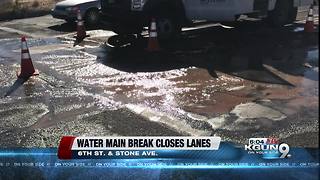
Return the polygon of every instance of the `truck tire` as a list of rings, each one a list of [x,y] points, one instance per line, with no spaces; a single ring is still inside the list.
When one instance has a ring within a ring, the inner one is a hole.
[[[296,21],[297,16],[298,12],[298,8],[296,7],[294,7],[290,9],[288,22],[286,23],[290,24]]]
[[[293,0],[277,0],[275,7],[275,8],[273,11],[269,12],[268,20],[270,24],[276,27],[279,27],[289,23],[291,23],[295,20],[297,13],[297,9],[298,8],[294,7]]]
[[[164,40],[176,37],[181,31],[181,25],[172,17],[158,16],[156,19],[157,24],[157,28],[158,36],[159,38]]]
[[[150,4],[150,8],[146,10],[148,17],[157,19],[156,20],[157,26],[158,38],[164,40],[174,38],[179,34],[181,33],[182,25],[184,21],[185,17],[184,8],[182,2],[176,1],[168,1],[168,2],[161,4],[153,4],[155,5]],[[156,2],[158,1],[153,1]]]
[[[85,17],[85,21],[88,26],[94,26],[98,25],[99,19],[100,21],[100,17],[99,10],[94,8],[93,8],[91,9],[90,9],[86,12]]]

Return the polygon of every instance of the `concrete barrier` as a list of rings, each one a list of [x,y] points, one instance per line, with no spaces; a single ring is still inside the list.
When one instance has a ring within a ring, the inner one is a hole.
[[[50,11],[54,6],[57,2],[62,1],[60,0],[0,0],[0,20],[29,17],[41,15],[49,13]]]

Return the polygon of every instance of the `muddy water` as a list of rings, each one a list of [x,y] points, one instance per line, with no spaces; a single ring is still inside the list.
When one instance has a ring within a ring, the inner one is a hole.
[[[34,64],[40,71],[40,75],[22,83],[16,80],[15,70],[19,69],[20,43],[18,39],[0,40],[0,93],[1,97],[0,102],[0,135],[8,138],[0,145],[11,146],[55,146],[62,135],[219,135],[225,140],[243,144],[251,136],[275,136],[289,141],[294,135],[297,140],[303,135],[316,133],[318,118],[318,63],[317,48],[312,44],[294,36],[294,40],[285,38],[276,46],[282,49],[274,51],[273,45],[278,43],[278,39],[269,40],[254,53],[250,52],[261,42],[253,38],[243,39],[231,34],[230,39],[222,40],[220,36],[209,36],[205,33],[198,37],[184,39],[169,47],[170,51],[154,55],[147,54],[135,47],[120,49],[109,48],[93,41],[83,43],[75,47],[69,39],[57,38],[32,39],[28,41]],[[295,142],[303,146],[317,145],[314,140],[306,144]],[[234,43],[231,49],[228,49],[230,43]],[[11,137],[17,137],[14,141]]]

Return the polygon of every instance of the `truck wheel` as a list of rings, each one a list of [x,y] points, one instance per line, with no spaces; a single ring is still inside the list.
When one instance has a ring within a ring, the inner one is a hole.
[[[91,9],[87,11],[85,15],[85,20],[86,24],[90,25],[91,26],[97,25],[99,21],[100,17],[99,12],[97,9]]]
[[[172,18],[171,18],[160,17],[156,19],[157,23],[157,27],[158,37],[161,39],[169,39],[177,36],[181,31],[181,26]]]
[[[277,0],[275,7],[275,9],[269,13],[268,21],[274,26],[279,27],[289,23],[292,23],[295,19],[296,14],[295,13],[295,8],[293,4],[293,0]]]
[[[288,21],[287,23],[291,24],[292,23],[296,21],[297,16],[298,12],[298,8],[296,7],[294,7],[290,9]]]

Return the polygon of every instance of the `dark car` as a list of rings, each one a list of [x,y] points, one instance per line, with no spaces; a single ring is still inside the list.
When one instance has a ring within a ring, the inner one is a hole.
[[[100,16],[100,11],[101,7],[100,0],[66,0],[58,3],[56,5],[51,14],[54,18],[67,20],[65,21],[70,22],[74,22],[77,18],[77,11],[80,7],[80,11],[83,18],[87,24],[91,25],[95,25],[99,22]]]

